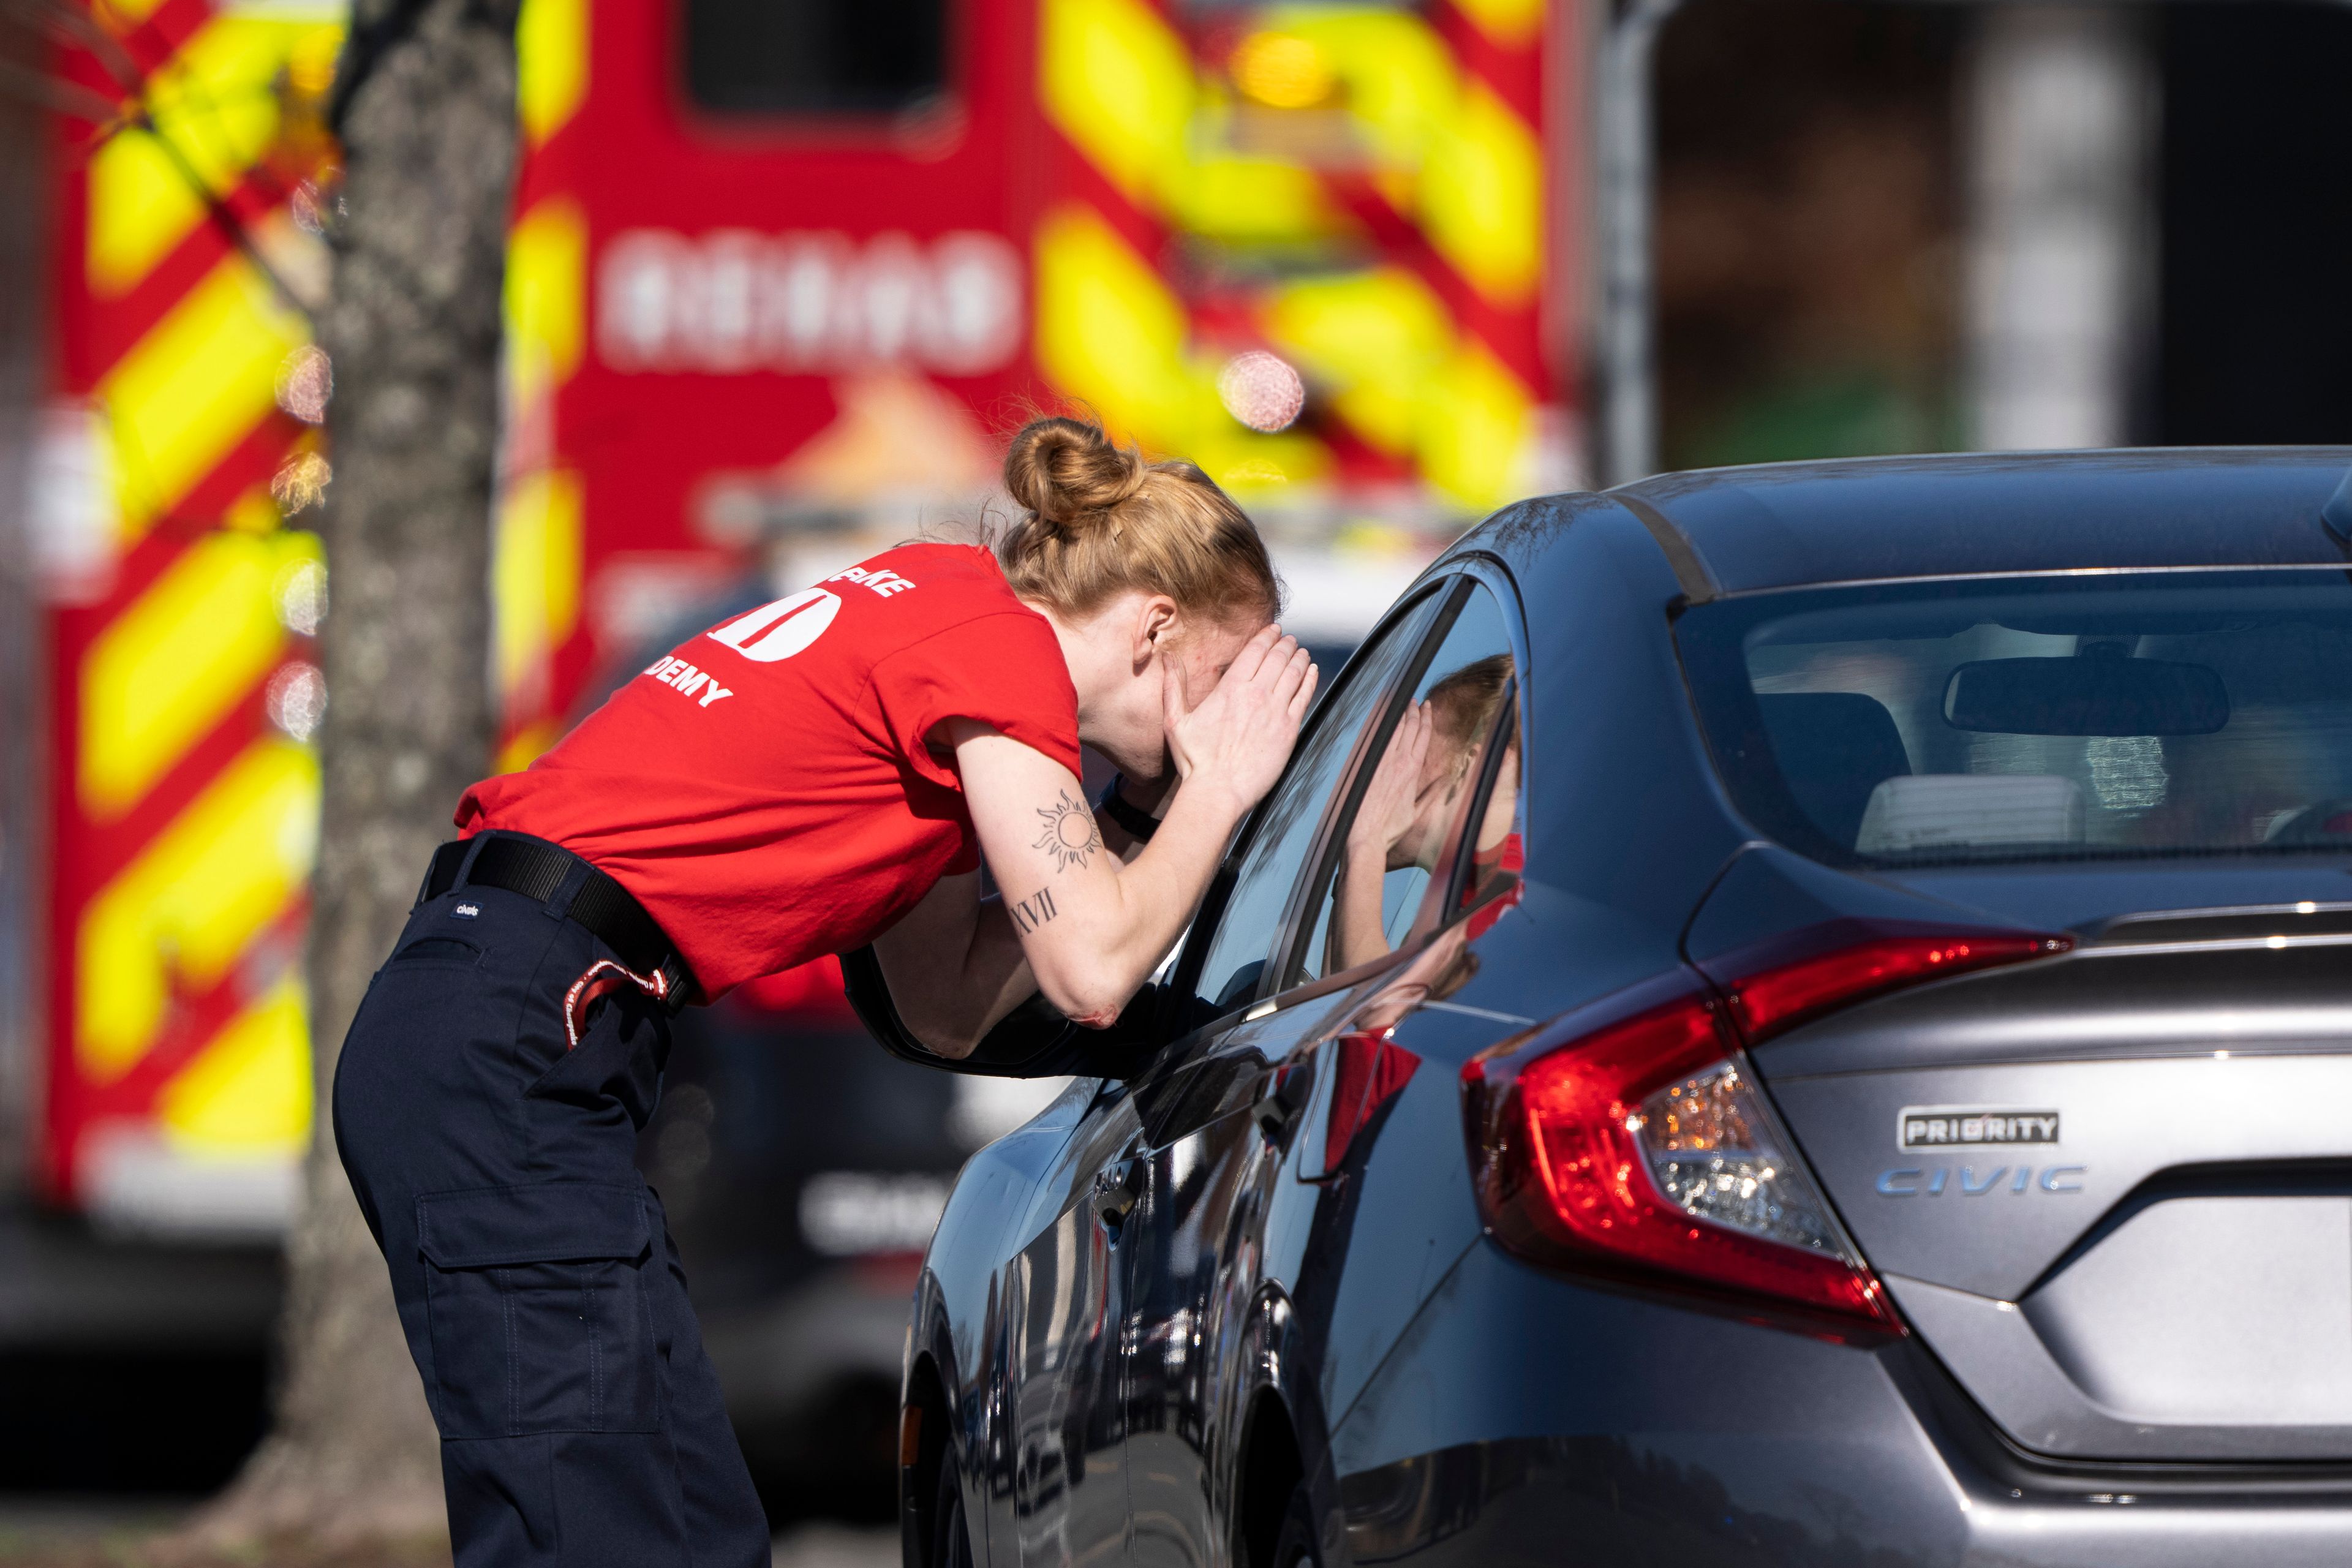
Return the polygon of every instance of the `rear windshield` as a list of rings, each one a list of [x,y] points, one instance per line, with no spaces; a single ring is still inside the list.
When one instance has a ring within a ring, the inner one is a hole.
[[[1880,864],[2214,854],[2352,853],[2352,574],[2340,570],[2221,573],[2152,573],[1855,586],[1748,595],[1689,610],[1675,629],[1713,755],[1733,795],[1756,826],[1791,847],[1834,862]]]

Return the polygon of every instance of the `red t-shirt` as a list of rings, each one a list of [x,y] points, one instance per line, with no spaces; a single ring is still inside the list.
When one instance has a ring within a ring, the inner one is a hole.
[[[975,868],[979,848],[951,754],[927,744],[935,727],[954,717],[978,720],[1079,771],[1076,696],[1051,624],[1016,599],[989,552],[971,546],[919,544],[901,547],[700,635],[632,679],[525,772],[488,778],[469,789],[455,814],[460,829],[520,831],[562,844],[621,881],[677,946],[706,995],[874,939],[895,922],[945,874]]]
[[[1510,888],[1477,910],[1470,918],[1467,935],[1471,941],[1481,937],[1498,921],[1502,913],[1519,900],[1519,881],[1525,868],[1523,836],[1514,831],[1491,850],[1474,853],[1474,874],[1462,897],[1465,907],[1474,906],[1499,874],[1513,879]]]

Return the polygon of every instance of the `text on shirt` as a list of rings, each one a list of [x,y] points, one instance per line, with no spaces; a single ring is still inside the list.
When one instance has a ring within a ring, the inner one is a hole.
[[[732,690],[720,685],[706,672],[674,656],[667,656],[642,673],[652,676],[689,697],[698,697],[698,706],[707,709],[718,700],[734,694]]]

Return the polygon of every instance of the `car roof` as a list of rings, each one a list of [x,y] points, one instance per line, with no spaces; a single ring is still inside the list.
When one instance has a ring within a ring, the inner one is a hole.
[[[2352,465],[2352,447],[2145,449],[2054,453],[1965,454],[1779,464],[1666,474],[1605,492],[1643,517],[1686,577],[1694,556],[1714,594],[1835,582],[2074,569],[2345,563],[2352,549],[2320,515]]]

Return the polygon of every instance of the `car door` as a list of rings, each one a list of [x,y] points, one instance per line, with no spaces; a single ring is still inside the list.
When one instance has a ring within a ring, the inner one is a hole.
[[[1121,1247],[1142,1188],[1142,1116],[1196,1080],[1181,1050],[1166,1053],[1127,1082],[1107,1082],[1053,1166],[1037,1181],[1003,1269],[989,1453],[988,1537],[992,1560],[1032,1565],[1116,1563],[1129,1552],[1128,1416],[1121,1327],[1129,1321]],[[1367,721],[1375,719],[1438,606],[1426,597],[1410,608],[1387,663],[1346,674],[1313,720],[1291,767],[1245,841],[1261,843],[1267,829],[1297,838],[1289,858],[1303,860],[1318,814],[1288,804],[1317,787],[1325,795],[1355,755]],[[1255,958],[1235,961],[1253,987],[1261,976],[1281,907],[1276,903]],[[1264,874],[1221,879],[1212,900],[1240,886],[1246,908],[1260,908],[1254,891]],[[1181,1026],[1187,1006],[1166,1003],[1159,1038]],[[868,998],[877,1018],[887,1024],[879,998]]]
[[[1202,1419],[1213,1331],[1244,1307],[1256,1270],[1224,1254],[1225,1217],[1244,1209],[1279,1147],[1247,1114],[1261,1103],[1276,1127],[1308,1086],[1303,1078],[1276,1078],[1319,1007],[1260,1012],[1269,964],[1276,960],[1297,882],[1313,857],[1330,806],[1393,718],[1396,701],[1445,595],[1442,591],[1413,606],[1413,613],[1367,648],[1240,852],[1218,915],[1180,970],[1178,988],[1199,1023],[1137,1088],[1142,1177],[1122,1247],[1129,1290],[1144,1289],[1150,1299],[1130,1301],[1124,1343],[1132,1559],[1156,1563],[1200,1562],[1213,1551],[1213,1530],[1198,1503],[1207,1432]],[[1221,1295],[1221,1286],[1244,1291],[1239,1300]]]
[[[1489,907],[1517,792],[1511,719],[1516,690],[1513,628],[1494,589],[1463,580],[1441,586],[1426,616],[1393,627],[1401,645],[1367,650],[1384,691],[1333,716],[1358,731],[1345,766],[1302,772],[1285,784],[1308,799],[1277,800],[1266,821],[1297,823],[1287,842],[1259,854],[1255,840],[1192,977],[1197,1005],[1232,1009],[1164,1059],[1160,1072],[1137,1090],[1143,1178],[1125,1233],[1128,1472],[1133,1518],[1130,1560],[1157,1568],[1224,1562],[1232,1533],[1218,1422],[1248,1390],[1225,1386],[1240,1371],[1232,1354],[1264,1280],[1294,1281],[1306,1238],[1268,1235],[1276,1183],[1302,1182],[1325,1188],[1296,1205],[1321,1234],[1350,1223],[1354,1195],[1343,1178],[1378,1133],[1386,1108],[1419,1065],[1393,1031],[1403,1014],[1457,984],[1477,903]],[[1332,938],[1349,853],[1369,863],[1377,847],[1381,872],[1358,902],[1378,918]],[[1412,769],[1420,814],[1400,809],[1358,834],[1384,767]],[[1432,704],[1460,707],[1444,717],[1442,757],[1414,740],[1412,718]],[[1240,995],[1232,976],[1248,961],[1262,963],[1254,988]],[[1268,1249],[1290,1257],[1269,1269]]]
[[[1105,1201],[1135,1145],[1136,1121],[1132,1096],[1108,1084],[1034,1193],[1022,1244],[1004,1267],[1000,1322],[1003,1342],[995,1359],[1003,1375],[988,1531],[991,1560],[1031,1565],[1108,1564],[1124,1559],[1128,1529],[1118,1338],[1125,1303],[1112,1249],[1116,1203]]]

